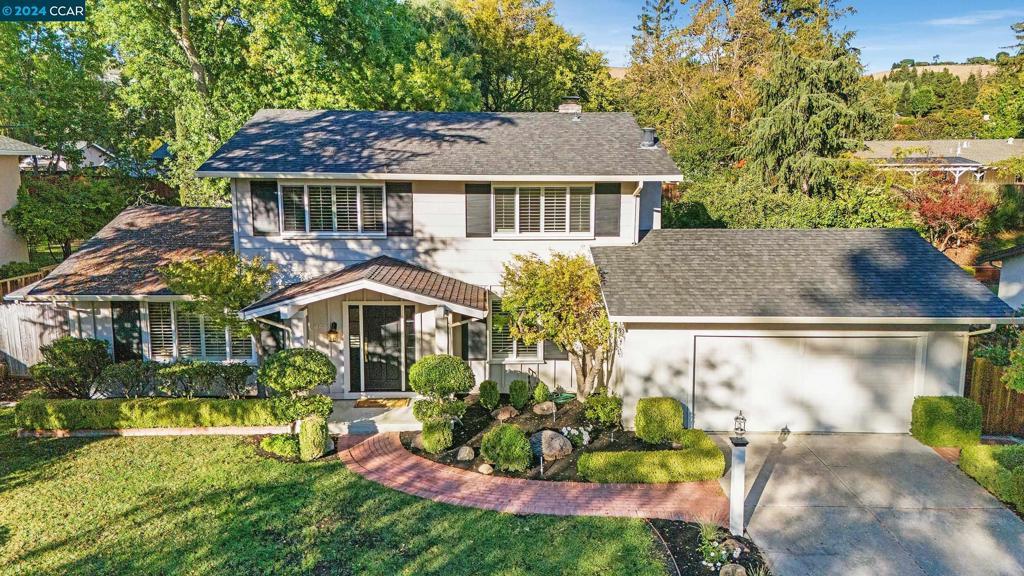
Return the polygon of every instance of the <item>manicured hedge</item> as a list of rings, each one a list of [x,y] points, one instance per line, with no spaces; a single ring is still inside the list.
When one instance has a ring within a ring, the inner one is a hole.
[[[725,458],[723,452],[703,430],[687,429],[678,433],[676,441],[682,444],[683,448],[675,450],[603,452],[590,452],[582,454],[576,464],[580,475],[593,482],[620,483],[658,483],[698,481],[716,479],[722,476],[725,470]]]
[[[236,400],[218,399],[150,398],[94,400],[56,400],[31,397],[16,404],[16,421],[19,428],[31,430],[50,430],[151,428],[282,425],[290,421],[282,408],[284,404],[275,400],[255,399]]]
[[[982,430],[982,408],[976,401],[967,398],[955,396],[920,396],[915,398],[912,409],[911,435],[927,446],[964,447],[979,444]]]
[[[684,430],[684,414],[682,402],[673,397],[650,397],[639,399],[637,406],[637,411],[634,423],[636,436],[647,443],[658,444],[678,441]]]
[[[299,438],[299,454],[300,460],[306,462],[318,459],[324,455],[327,443],[328,433],[326,420],[322,416],[316,415],[312,415],[302,420],[300,425]]]
[[[981,485],[998,498],[1015,506],[1019,512],[1024,513],[1024,445],[1010,446],[976,445],[962,448],[959,464],[962,470],[977,481]]]

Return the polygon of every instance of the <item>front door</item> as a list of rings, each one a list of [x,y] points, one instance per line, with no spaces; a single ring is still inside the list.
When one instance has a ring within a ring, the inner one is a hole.
[[[363,309],[363,324],[365,371],[365,391],[400,391],[402,387],[402,315],[400,306],[392,305],[365,305]]]
[[[131,301],[116,301],[111,303],[113,335],[113,350],[114,360],[119,362],[142,359],[142,348],[140,314],[140,303]]]

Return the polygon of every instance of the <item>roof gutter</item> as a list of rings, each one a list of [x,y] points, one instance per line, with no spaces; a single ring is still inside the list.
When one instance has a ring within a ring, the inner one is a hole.
[[[750,316],[643,316],[609,315],[609,321],[621,323],[682,324],[841,324],[848,325],[871,324],[928,325],[959,324],[1024,325],[1024,317],[803,317],[781,316],[768,317]]]
[[[432,181],[467,181],[471,182],[486,181],[547,182],[626,182],[635,181],[639,178],[650,181],[677,182],[681,181],[681,174],[637,175],[551,174],[441,174],[366,172],[359,173],[337,172],[302,172],[199,170],[195,172],[196,177],[219,178],[269,179],[339,179],[362,180],[409,180]]]

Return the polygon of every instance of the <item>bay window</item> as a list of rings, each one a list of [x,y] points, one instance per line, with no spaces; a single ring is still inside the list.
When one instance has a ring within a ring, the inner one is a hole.
[[[385,234],[385,189],[383,184],[334,184],[284,185],[280,186],[280,206],[282,231],[288,233]]]
[[[588,236],[592,235],[593,209],[593,186],[542,186],[494,186],[493,191],[493,231],[496,236],[507,235],[565,235]]]

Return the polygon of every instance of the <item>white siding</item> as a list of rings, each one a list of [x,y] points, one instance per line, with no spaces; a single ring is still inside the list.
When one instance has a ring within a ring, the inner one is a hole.
[[[10,210],[17,202],[17,192],[20,185],[20,169],[17,156],[6,156],[0,155],[0,214]],[[27,244],[6,223],[0,222],[0,264],[15,261],[28,261],[28,251]]]
[[[1015,309],[1019,309],[1024,307],[1024,254],[1004,261],[1001,269],[998,296]]]

